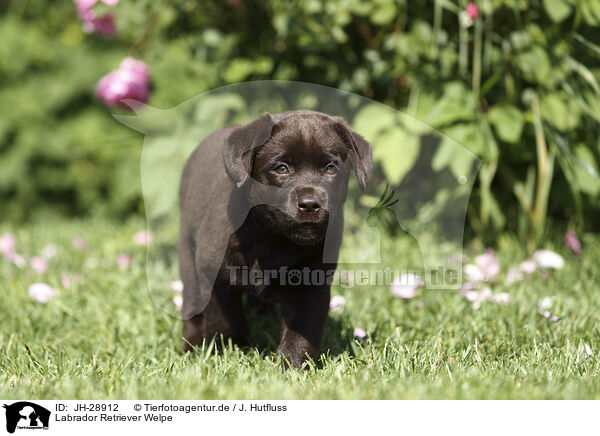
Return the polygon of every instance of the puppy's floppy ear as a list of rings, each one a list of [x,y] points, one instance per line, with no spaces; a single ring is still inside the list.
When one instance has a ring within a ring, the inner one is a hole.
[[[364,191],[371,177],[372,171],[372,151],[371,144],[359,134],[353,131],[343,118],[339,117],[332,117],[335,122],[335,129],[346,144],[349,150],[349,154],[353,168],[355,170],[360,188]]]
[[[257,119],[243,126],[234,129],[225,141],[222,151],[222,156],[226,171],[230,178],[240,187],[249,179],[252,172],[254,156],[257,147],[263,144],[270,138],[273,127],[275,123],[272,117],[269,113],[265,112]]]

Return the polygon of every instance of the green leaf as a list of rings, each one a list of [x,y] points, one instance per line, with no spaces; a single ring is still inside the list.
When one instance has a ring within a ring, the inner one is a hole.
[[[541,46],[535,46],[534,47],[517,55],[516,60],[518,66],[527,80],[535,81],[539,83],[546,83],[548,75],[552,69],[552,67],[547,53]]]
[[[446,86],[444,93],[440,100],[435,105],[426,117],[424,121],[434,127],[439,127],[451,124],[457,121],[465,121],[472,120],[475,112],[475,105],[473,96],[462,83],[452,82]]]
[[[370,19],[373,24],[380,25],[385,25],[390,23],[397,15],[397,9],[395,4],[393,0],[380,0],[374,3],[376,3],[370,16]]]
[[[432,168],[436,171],[440,171],[447,167],[449,167],[452,173],[458,181],[464,178],[464,181],[470,177],[474,160],[478,157],[448,137],[444,137],[441,142],[437,151],[436,152],[432,161]]]
[[[232,60],[224,74],[225,80],[229,83],[241,82],[253,72],[254,68],[253,62],[251,60],[242,58],[238,58]]]
[[[543,119],[562,131],[567,131],[576,128],[579,122],[580,116],[580,111],[579,107],[575,101],[567,97],[567,95],[563,93],[552,93],[542,97],[540,101],[540,111]]]
[[[384,130],[398,124],[397,114],[395,110],[381,104],[371,104],[361,109],[354,118],[353,125],[353,129],[370,141],[374,142],[379,134]]]
[[[569,3],[565,0],[544,0],[543,3],[546,12],[554,22],[561,22],[571,14],[571,8]]]
[[[385,176],[390,183],[395,185],[399,184],[406,174],[410,171],[417,159],[420,149],[420,141],[418,137],[409,133],[402,127],[396,126],[383,133],[373,146],[374,158],[381,162]]]
[[[600,179],[596,162],[593,153],[584,144],[580,144],[575,147],[574,153],[577,158],[574,166],[575,176],[580,190],[590,195],[595,196],[600,193]]]
[[[581,12],[584,19],[586,23],[592,26],[600,26],[600,0],[582,0],[580,3]]]
[[[482,156],[486,154],[486,139],[476,123],[462,123],[450,127],[444,130],[443,133],[458,143],[458,145],[476,155]]]
[[[514,106],[508,104],[495,106],[487,113],[487,119],[494,127],[498,135],[503,141],[511,143],[517,143],[521,137],[524,121],[522,113]]]
[[[565,60],[566,65],[573,71],[577,73],[593,88],[596,93],[600,94],[600,88],[594,75],[586,66],[581,63],[570,57],[567,57]]]

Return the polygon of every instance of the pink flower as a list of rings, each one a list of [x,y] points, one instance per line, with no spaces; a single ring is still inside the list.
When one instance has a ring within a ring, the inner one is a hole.
[[[354,336],[360,339],[363,339],[367,337],[367,332],[361,328],[357,327],[356,327],[353,332]]]
[[[182,306],[183,302],[183,298],[181,294],[178,294],[173,297],[173,301],[177,309],[180,310]]]
[[[125,253],[121,253],[117,255],[116,261],[119,267],[125,268],[130,266],[131,264],[131,257]]]
[[[523,274],[517,268],[513,267],[510,267],[507,273],[506,280],[507,284],[512,284],[518,281],[522,281],[523,279]]]
[[[57,253],[57,246],[54,244],[48,244],[42,251],[42,257],[46,259],[50,259],[54,257]]]
[[[510,301],[510,295],[505,292],[497,294],[493,294],[490,288],[488,287],[479,291],[471,289],[463,290],[461,288],[461,292],[465,297],[468,301],[472,302],[475,309],[479,309],[483,301],[489,301],[503,304],[508,305]]]
[[[478,9],[477,5],[473,2],[470,2],[467,6],[466,11],[470,18],[472,19],[476,19],[478,16]]]
[[[61,283],[64,289],[70,289],[73,283],[77,282],[79,283],[83,281],[83,276],[80,274],[74,274],[74,275],[67,273],[63,273],[61,276]]]
[[[41,303],[46,303],[49,299],[56,298],[57,294],[56,290],[50,286],[44,283],[34,283],[29,287],[28,292],[31,297],[37,301]]]
[[[20,268],[22,268],[25,266],[26,262],[24,258],[24,257],[19,254],[14,252],[10,252],[5,254],[5,259],[16,266]]]
[[[97,97],[106,105],[110,107],[119,106],[129,110],[131,105],[136,106],[147,102],[149,95],[149,86],[150,74],[147,65],[142,61],[138,61],[131,57],[127,57],[121,63],[118,69],[102,77],[97,86],[96,91]],[[121,100],[132,100],[127,103]]]
[[[40,257],[35,256],[37,257],[32,257],[30,260],[30,264],[31,268],[39,274],[42,274],[46,272],[48,268],[48,264],[46,260]]]
[[[510,296],[508,293],[504,292],[502,293],[500,293],[494,296],[494,301],[498,303],[503,303],[501,304],[508,305],[510,302]]]
[[[467,300],[473,302],[477,301],[479,297],[479,292],[474,290],[469,290],[465,292],[464,291],[464,295]]]
[[[460,289],[458,290],[462,293],[464,293],[471,290],[475,288],[475,284],[472,282],[466,282],[462,284]]]
[[[560,319],[558,318],[560,317],[551,315],[551,313],[542,309],[540,309],[539,312],[543,317],[547,319],[551,322],[556,322]]]
[[[80,237],[77,237],[73,239],[72,244],[74,248],[81,251],[85,249],[86,247],[86,243],[84,239]]]
[[[537,263],[533,260],[525,260],[527,261],[523,261],[520,265],[520,270],[525,273],[527,274],[531,274],[536,271],[537,267]]]
[[[405,273],[394,279],[391,288],[392,294],[396,297],[407,299],[413,298],[416,294],[416,290],[425,283],[416,275],[411,273]]]
[[[482,273],[484,277],[484,281],[488,281],[492,280],[497,276],[500,271],[500,266],[494,254],[493,250],[487,249],[485,253],[480,255],[475,258],[475,263]]]
[[[552,305],[552,298],[547,296],[538,302],[538,307],[541,309],[549,309]]]
[[[139,231],[134,235],[133,240],[136,245],[147,245],[151,243],[153,239],[151,232],[147,231]]]
[[[103,36],[113,36],[116,32],[114,21],[114,16],[112,13],[108,13],[102,16],[98,16],[97,12],[94,9],[95,4],[99,1],[106,4],[106,5],[113,6],[117,4],[119,0],[75,0],[77,7],[78,15],[82,22],[82,28],[85,33],[97,33]]]
[[[345,298],[341,296],[336,295],[331,297],[329,306],[330,310],[330,311],[334,312],[340,310],[345,304]]]
[[[180,280],[175,281],[171,282],[170,287],[172,291],[177,292],[181,292],[184,290],[184,286],[182,281]]]
[[[563,240],[566,246],[570,248],[572,252],[578,256],[580,256],[582,252],[581,242],[579,240],[575,232],[571,230],[565,234]]]
[[[564,266],[564,259],[558,254],[550,250],[537,250],[533,255],[533,259],[541,268],[548,269],[562,269]]]
[[[580,344],[578,348],[578,352],[583,354],[584,353],[588,355],[586,356],[592,356],[593,354],[592,350],[589,344],[585,343],[586,344]]]
[[[488,300],[492,300],[493,302],[493,296],[492,292],[490,288],[485,288],[479,292],[479,294],[474,302],[473,306],[475,309],[479,309],[481,305],[482,302]]]
[[[483,281],[485,277],[483,272],[478,266],[471,264],[466,264],[463,270],[466,278],[468,282],[476,282]]]
[[[14,253],[16,245],[16,239],[14,235],[9,233],[4,233],[0,238],[0,253],[5,255],[10,253]]]

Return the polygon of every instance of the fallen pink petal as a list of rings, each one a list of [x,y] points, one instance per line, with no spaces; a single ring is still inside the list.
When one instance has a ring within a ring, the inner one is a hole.
[[[586,344],[580,344],[578,347],[578,352],[582,354],[586,354],[588,356],[592,356],[593,354],[592,350],[589,344],[585,343]]]
[[[537,264],[534,260],[525,260],[527,261],[523,261],[520,265],[520,270],[525,273],[530,274],[531,274],[536,271],[538,265]]]
[[[582,253],[582,248],[581,243],[576,234],[573,230],[569,230],[564,236],[563,241],[568,248],[575,254],[579,257]]]
[[[26,265],[26,261],[24,257],[19,254],[14,252],[9,252],[11,253],[6,253],[4,256],[7,261],[11,263],[20,268],[22,268]]]
[[[4,233],[0,238],[0,254],[4,254],[5,255],[10,253],[14,253],[16,246],[16,239],[14,235],[9,233]]]
[[[56,245],[54,244],[48,244],[42,251],[42,257],[46,259],[51,259],[57,255],[58,249]]]
[[[31,297],[35,300],[41,303],[45,303],[51,299],[56,297],[58,295],[56,290],[49,285],[44,283],[34,283],[29,287],[28,292]]]
[[[546,269],[562,269],[564,266],[564,261],[563,257],[556,253],[550,250],[537,250],[533,255],[533,259],[539,267]]]
[[[391,291],[394,296],[405,299],[409,299],[413,298],[416,294],[416,290],[424,284],[423,280],[415,274],[410,273],[406,273],[399,276],[400,277],[395,278],[391,286]]]
[[[552,315],[549,311],[541,309],[539,311],[540,315],[547,319],[551,322],[557,322],[559,319],[559,317],[555,315]]]
[[[180,280],[175,280],[177,281],[172,281],[170,285],[171,290],[175,292],[183,292],[184,288],[183,282]]]
[[[547,309],[551,308],[552,304],[552,298],[547,296],[548,297],[545,297],[538,302],[538,307],[541,309]]]
[[[515,267],[510,267],[507,273],[506,280],[507,284],[512,284],[518,281],[523,281],[524,277],[522,273],[519,269]]]
[[[332,312],[338,311],[339,310],[344,306],[346,301],[344,297],[337,295],[331,297],[329,307]]]
[[[134,235],[133,240],[136,245],[147,245],[151,243],[153,239],[151,232],[147,231],[139,231]]]
[[[468,264],[463,267],[463,272],[468,282],[477,282],[484,281],[485,277],[484,272],[477,266],[472,264]]]
[[[478,300],[479,298],[479,293],[478,291],[470,290],[464,293],[465,298],[469,301],[474,302]]]
[[[121,253],[117,255],[116,261],[118,266],[124,268],[128,267],[130,266],[132,262],[131,258],[128,254],[122,253]]]
[[[180,294],[173,296],[173,301],[177,309],[180,310],[182,306],[183,302],[183,298],[181,294]]]
[[[510,302],[511,298],[509,294],[505,292],[497,294],[494,297],[494,301],[501,304],[508,305]]]
[[[64,273],[61,276],[61,285],[62,285],[64,289],[70,289],[72,284],[71,278],[70,274]]]
[[[476,265],[482,273],[484,281],[491,281],[499,274],[500,270],[500,266],[494,254],[493,250],[487,249],[485,253],[478,255],[475,259],[475,263]]]
[[[77,274],[63,273],[61,276],[61,283],[64,289],[70,289],[74,283],[80,283],[83,281],[83,277],[81,274]]]
[[[353,332],[354,336],[360,339],[363,339],[367,337],[367,332],[361,328],[357,327],[356,327]]]
[[[47,261],[43,258],[39,257],[35,256],[37,257],[32,257],[30,260],[30,267],[39,274],[41,274],[45,273],[48,269],[48,265]]]
[[[84,239],[80,237],[75,237],[72,242],[73,247],[76,249],[81,251],[85,249],[86,247],[86,243]]]

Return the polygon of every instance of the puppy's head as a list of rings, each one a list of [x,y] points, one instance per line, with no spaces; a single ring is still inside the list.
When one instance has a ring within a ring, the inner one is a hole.
[[[266,113],[254,121],[233,131],[227,140],[222,154],[227,172],[239,187],[248,186],[248,196],[251,204],[255,205],[255,215],[265,229],[283,235],[298,245],[315,245],[325,238],[328,222],[340,215],[346,195],[350,170],[355,169],[360,188],[364,189],[370,177],[372,161],[370,144],[359,135],[352,131],[343,119],[309,111],[298,111],[276,116]],[[259,183],[247,183],[251,178]]]

